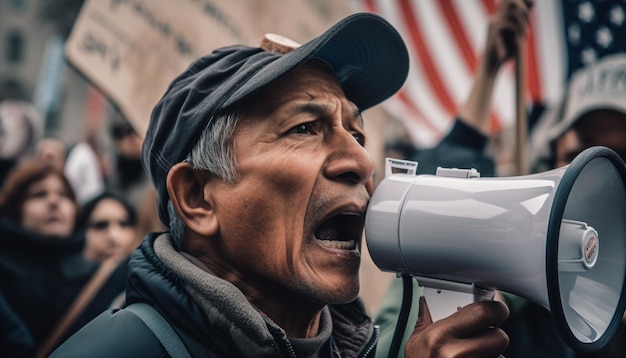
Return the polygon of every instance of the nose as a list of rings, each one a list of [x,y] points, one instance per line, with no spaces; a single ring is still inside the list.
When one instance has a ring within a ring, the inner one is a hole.
[[[107,233],[108,238],[111,244],[120,245],[121,241],[123,241],[124,235],[125,234],[124,229],[119,223],[110,223]]]
[[[57,193],[50,193],[47,197],[48,205],[53,208],[54,208],[58,207],[62,196]]]
[[[344,129],[335,134],[332,143],[334,149],[328,162],[325,168],[325,175],[333,180],[353,184],[367,184],[373,176],[375,169],[373,159],[367,151],[364,146],[359,143],[350,132]]]

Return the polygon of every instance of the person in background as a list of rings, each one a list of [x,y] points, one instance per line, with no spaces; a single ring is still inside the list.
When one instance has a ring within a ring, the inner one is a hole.
[[[29,103],[25,101],[16,99],[8,99],[0,102],[0,185],[13,167],[23,159],[31,155],[35,145],[41,135],[43,124],[43,119],[33,106]]]
[[[486,36],[486,44],[469,96],[459,110],[458,116],[448,134],[433,149],[415,150],[406,146],[406,142],[397,149],[399,153],[411,156],[406,158],[418,162],[417,174],[436,174],[437,167],[477,169],[482,177],[495,176],[495,165],[493,159],[484,152],[490,138],[490,125],[489,121],[490,105],[496,78],[503,65],[517,54],[518,37],[522,37],[528,27],[529,15],[533,1],[505,0],[500,2],[496,11],[490,19]],[[381,327],[381,334],[377,357],[386,357],[391,347],[396,325],[399,315],[403,290],[403,281],[399,278],[392,281],[375,317],[375,323]],[[416,299],[411,306],[407,327],[414,327],[420,313],[420,308]],[[420,297],[423,293],[421,287],[414,283],[413,288],[413,297]],[[402,345],[410,338],[411,330],[406,328]],[[402,349],[399,357],[403,356]]]
[[[79,210],[70,184],[59,170],[40,161],[34,160],[21,163],[11,171],[0,192],[0,292],[18,317],[25,323],[36,345],[40,344],[50,332],[84,281],[74,281],[73,267],[67,259],[80,255],[82,244],[74,234],[75,223]]]
[[[82,141],[73,145],[68,149],[63,141],[59,138],[49,134],[42,137],[36,144],[33,156],[63,171],[66,177],[71,184],[79,205],[82,205],[96,196],[104,192],[105,188],[104,178],[100,164],[100,161],[91,145],[86,141]]]
[[[99,164],[99,160],[90,144],[84,141],[74,144],[67,149],[65,143],[59,138],[52,135],[46,135],[37,142],[33,156],[63,171],[66,177],[71,184],[79,205],[82,205],[104,191],[105,187],[103,175]]]
[[[61,139],[51,135],[45,135],[36,144],[34,152],[34,157],[38,158],[42,161],[47,163],[62,171],[64,170],[65,166],[67,151],[65,144]]]
[[[363,111],[387,99],[401,87],[408,73],[408,52],[400,35],[386,20],[374,14],[358,13],[344,18],[321,35],[301,46],[269,35],[260,47],[237,45],[221,48],[194,61],[169,87],[154,108],[144,142],[142,160],[156,188],[159,218],[170,228],[166,233],[150,233],[130,258],[126,308],[103,313],[57,348],[51,357],[133,356],[162,357],[169,352],[135,311],[141,306],[153,320],[161,317],[173,329],[167,338],[178,342],[195,357],[373,357],[378,334],[358,295],[360,252],[366,206],[373,189],[374,161],[364,147],[367,140]],[[416,330],[407,349],[412,356],[429,357],[451,348],[460,356],[495,356],[505,348],[509,339],[497,328],[509,315],[504,304],[492,301],[471,304],[433,326],[425,322]],[[454,327],[468,327],[473,334],[453,335]]]
[[[545,115],[537,125],[530,138],[530,152],[529,159],[532,172],[539,172],[566,165],[577,155],[589,146],[602,145],[613,149],[622,159],[626,159],[626,53],[618,53],[603,58],[581,69],[573,74],[561,103]]]
[[[90,201],[83,206],[82,214],[77,226],[85,232],[85,245],[83,251],[83,255],[87,261],[101,262],[108,260],[123,260],[135,249],[138,244],[136,237],[137,216],[135,208],[124,198],[108,192],[100,195]]]
[[[83,238],[82,258],[86,261],[83,266],[86,272],[94,276],[103,266],[110,270],[110,275],[102,284],[102,288],[93,292],[89,301],[84,307],[82,314],[75,319],[71,327],[57,343],[59,343],[107,308],[120,307],[125,300],[125,291],[128,259],[130,254],[139,244],[137,240],[137,214],[135,208],[124,198],[112,193],[105,192],[92,199],[83,206],[77,224],[78,235]]]
[[[114,118],[111,127],[111,134],[114,144],[114,167],[111,178],[108,181],[108,186],[112,192],[124,196],[128,200],[136,207],[140,207],[141,203],[150,184],[141,163],[141,149],[143,141],[140,135],[136,132],[131,123],[118,114]]]
[[[156,193],[145,172],[140,160],[143,140],[131,124],[121,114],[116,113],[112,121],[111,134],[114,142],[115,164],[113,172],[108,181],[108,186],[110,191],[127,199],[129,203],[138,209],[138,220],[137,233],[139,242],[149,232],[166,230],[166,226],[160,222],[156,208]]]
[[[25,325],[32,338],[34,349],[39,350],[47,344],[84,288],[99,271],[101,264],[88,262],[83,256],[84,236],[75,228],[80,210],[70,183],[59,169],[49,163],[32,158],[22,162],[12,170],[0,192],[0,292],[8,306]],[[99,300],[90,300],[79,316],[72,320],[72,324],[62,330],[62,336],[70,334],[79,327],[77,322],[87,321],[107,308],[124,288],[125,267],[116,268],[110,275],[97,292]],[[108,299],[103,292],[111,292]]]
[[[147,233],[159,231],[164,231],[168,228],[160,220],[155,206],[156,198],[156,193],[147,176],[140,160],[143,140],[139,135],[130,122],[125,119],[120,113],[116,112],[112,120],[111,133],[114,143],[114,152],[115,162],[114,169],[107,183],[110,192],[125,198],[138,211],[137,226],[137,242],[141,241]]]

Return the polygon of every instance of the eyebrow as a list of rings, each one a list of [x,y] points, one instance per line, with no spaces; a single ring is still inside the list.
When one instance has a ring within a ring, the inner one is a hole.
[[[328,105],[317,103],[309,102],[305,102],[307,103],[297,104],[290,108],[289,115],[295,115],[304,112],[320,116],[325,116],[330,115],[331,111]],[[363,120],[361,111],[356,107],[351,110],[351,114],[354,119],[356,119],[361,126],[363,125]]]

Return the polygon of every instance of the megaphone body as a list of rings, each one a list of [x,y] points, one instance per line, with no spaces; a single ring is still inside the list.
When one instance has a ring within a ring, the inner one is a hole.
[[[374,263],[382,270],[415,276],[423,286],[446,290],[470,292],[489,298],[495,288],[524,297],[550,310],[565,341],[574,349],[587,352],[602,349],[616,332],[626,307],[625,282],[626,272],[626,165],[612,150],[602,147],[593,147],[583,152],[568,166],[541,173],[515,177],[482,178],[473,170],[443,169],[436,175],[392,174],[394,163],[402,167],[408,164],[392,160],[387,161],[387,175],[374,192],[367,210],[365,229],[367,245]]]

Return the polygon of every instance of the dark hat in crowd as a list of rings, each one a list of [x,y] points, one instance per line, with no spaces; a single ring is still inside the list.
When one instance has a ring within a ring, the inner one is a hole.
[[[172,166],[184,160],[196,143],[207,124],[213,117],[234,108],[245,99],[312,59],[319,59],[330,65],[337,77],[348,99],[355,103],[361,111],[378,104],[392,95],[402,86],[408,73],[409,61],[407,49],[399,33],[382,17],[368,13],[358,13],[346,17],[318,37],[285,53],[267,51],[262,48],[237,45],[218,49],[192,63],[185,72],[175,78],[153,110],[143,146],[142,161],[157,190],[159,218],[168,226],[166,177]]]
[[[529,159],[532,171],[543,171],[551,169],[553,157],[552,143],[569,129],[574,127],[582,117],[596,110],[609,110],[626,115],[626,54],[618,53],[606,56],[584,67],[573,73],[569,81],[566,92],[561,104],[546,114],[536,126],[530,139],[530,148]]]

